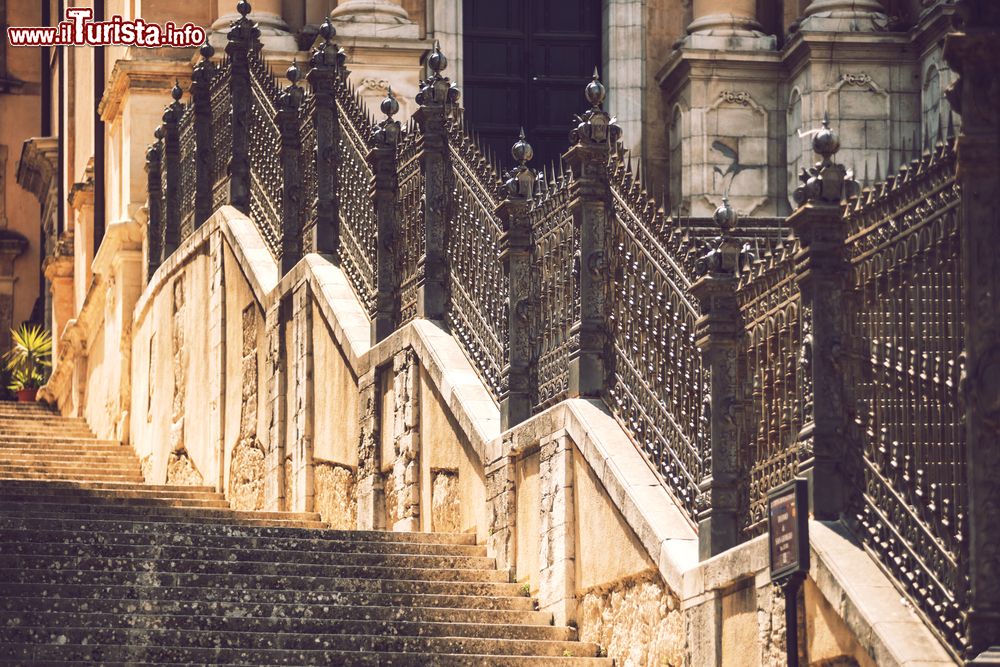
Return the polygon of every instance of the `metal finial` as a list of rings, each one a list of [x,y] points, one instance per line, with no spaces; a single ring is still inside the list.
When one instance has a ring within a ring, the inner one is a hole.
[[[245,0],[240,0],[237,4],[236,8],[238,13],[245,18],[252,10],[250,3]]]
[[[328,15],[321,25],[319,30],[319,34],[323,39],[324,41],[329,42],[336,34],[336,30]]]
[[[596,65],[592,77],[592,81],[586,86],[585,93],[586,98],[593,108],[599,108],[605,99],[606,93],[606,88],[600,80],[599,73]]]
[[[824,113],[824,117],[822,121],[822,129],[818,130],[813,138],[813,150],[827,160],[839,150],[840,146],[839,138],[834,131],[830,129],[830,126],[828,113]]]
[[[207,35],[204,43],[200,46],[199,51],[200,54],[204,60],[210,60],[215,53],[215,50],[208,40]]]
[[[435,73],[439,73],[447,67],[448,60],[441,51],[439,41],[435,39],[435,41],[432,53],[428,59],[428,67]]]
[[[297,63],[297,59],[293,59],[291,66],[287,69],[285,74],[286,78],[293,86],[296,85],[300,77],[300,70]]]
[[[158,125],[154,130],[154,137],[158,140],[162,140],[164,134],[163,130],[162,125]]]
[[[738,221],[738,213],[732,207],[727,196],[724,196],[722,205],[717,208],[713,215],[713,219],[717,225],[721,228],[723,232],[728,232],[735,228]]]
[[[390,119],[399,111],[400,106],[392,91],[391,86],[387,88],[387,94],[380,104],[381,111]]]
[[[513,145],[511,151],[514,160],[523,166],[533,158],[533,148],[526,140],[523,126],[520,130],[519,139]]]
[[[175,83],[171,90],[171,95],[174,100],[179,101],[183,95],[183,91],[179,83],[179,80],[175,79]]]

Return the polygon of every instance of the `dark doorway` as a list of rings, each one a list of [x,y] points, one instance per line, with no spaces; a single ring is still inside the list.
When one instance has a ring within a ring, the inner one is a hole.
[[[539,167],[554,160],[568,148],[568,135],[574,114],[585,110],[584,88],[601,56],[602,10],[600,0],[577,0],[571,3],[560,0],[463,0],[464,60],[464,83],[463,98],[467,122],[507,165],[511,162],[510,149],[522,125],[535,151],[534,166]]]

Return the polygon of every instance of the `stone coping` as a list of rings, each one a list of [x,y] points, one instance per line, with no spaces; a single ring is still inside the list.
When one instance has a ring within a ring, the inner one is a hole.
[[[413,320],[373,347],[369,345],[370,321],[341,269],[319,254],[308,254],[279,282],[277,265],[250,219],[228,205],[215,213],[157,270],[136,306],[135,322],[140,320],[156,292],[217,230],[225,235],[262,307],[286,296],[300,283],[307,280],[318,308],[357,378],[392,360],[394,353],[411,346],[485,468],[492,462],[526,449],[541,436],[565,430],[600,480],[609,497],[655,563],[664,582],[679,596],[685,609],[716,599],[722,590],[744,579],[768,577],[767,537],[761,536],[700,563],[696,530],[639,451],[600,399],[568,399],[501,434],[499,410],[456,340],[437,321]],[[876,562],[840,522],[810,521],[811,578],[877,664],[911,667],[939,667],[956,664]]]

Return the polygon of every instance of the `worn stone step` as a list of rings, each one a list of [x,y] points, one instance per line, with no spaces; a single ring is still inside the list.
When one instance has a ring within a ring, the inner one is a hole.
[[[25,583],[15,582],[4,582],[4,594],[14,597],[35,597],[43,599],[133,600],[137,603],[161,603],[165,601],[211,603],[372,606],[409,607],[462,608],[489,610],[535,611],[535,601],[523,595],[511,596],[468,595],[455,593],[407,592],[278,589],[238,589],[219,587],[201,587],[168,588],[152,585],[108,585],[91,583],[54,585],[37,582]]]
[[[3,628],[4,639],[11,644],[31,644],[70,645],[93,644],[101,649],[102,659],[118,659],[132,657],[129,646],[170,646],[200,648],[262,649],[306,650],[385,651],[417,653],[465,653],[491,655],[524,655],[594,657],[599,649],[594,644],[570,641],[465,637],[392,636],[365,634],[348,634],[264,633],[235,631],[223,633],[192,630],[171,630],[23,627]],[[120,646],[123,650],[115,655],[112,646]],[[7,657],[5,648],[0,648],[0,655]]]
[[[495,571],[495,559],[483,556],[466,556],[395,553],[345,552],[336,550],[337,543],[328,543],[329,549],[260,549],[243,547],[238,549],[209,546],[165,545],[160,543],[124,544],[109,541],[105,533],[86,533],[87,540],[68,538],[63,541],[37,541],[32,531],[0,531],[0,554],[16,554],[38,556],[98,555],[109,558],[155,558],[161,561],[213,561],[229,563],[275,563],[287,566],[336,564],[343,566],[374,566],[408,568],[433,568]],[[377,546],[381,543],[366,543]]]
[[[319,517],[318,513],[306,513],[247,511],[224,509],[146,506],[133,504],[119,506],[108,504],[85,504],[69,506],[61,506],[55,503],[38,502],[26,503],[8,502],[4,499],[0,499],[0,515],[15,516],[64,516],[68,518],[84,519],[89,517],[112,518],[130,518],[134,520],[181,519],[214,519],[218,520],[241,519],[289,519],[318,522]]]
[[[369,540],[365,531],[311,531],[292,535],[276,534],[259,535],[259,530],[243,530],[243,526],[227,525],[210,530],[213,524],[199,524],[195,527],[206,529],[192,532],[187,524],[173,524],[167,531],[153,525],[102,521],[81,523],[62,520],[47,520],[43,522],[16,520],[0,517],[0,540],[88,545],[93,544],[111,544],[144,547],[218,548],[223,551],[306,552],[334,558],[346,554],[384,554],[432,556],[454,558],[486,558],[485,545],[464,544],[441,544],[429,542],[411,542],[396,540]],[[318,532],[321,537],[311,537]]]
[[[85,421],[79,421],[60,418],[47,418],[25,419],[12,418],[0,416],[0,433],[7,433],[21,431],[35,431],[42,432],[59,430],[83,432],[93,437],[93,432]]]
[[[552,615],[545,612],[499,608],[451,607],[440,605],[419,606],[415,604],[390,606],[313,603],[292,604],[227,601],[129,599],[29,597],[0,596],[0,612],[7,612],[14,618],[23,618],[32,613],[82,613],[105,614],[117,616],[154,615],[186,616],[194,618],[202,616],[221,616],[235,618],[320,619],[386,620],[519,624],[541,626],[552,626]],[[447,602],[449,596],[438,596]]]
[[[218,633],[244,632],[313,634],[320,635],[369,634],[407,637],[457,637],[565,641],[576,640],[574,629],[549,625],[509,624],[492,617],[485,621],[471,622],[460,612],[453,612],[453,618],[445,620],[416,620],[400,617],[380,618],[348,616],[343,618],[335,612],[309,618],[295,617],[194,615],[190,614],[175,615],[156,613],[123,615],[82,612],[19,611],[15,612],[0,612],[0,635],[8,628],[20,627],[129,629],[136,630],[188,630]]]
[[[370,568],[352,573],[346,568],[335,576],[311,576],[293,571],[276,574],[267,574],[211,572],[183,572],[118,571],[73,569],[56,570],[46,569],[28,569],[23,558],[15,556],[4,556],[0,562],[0,581],[16,583],[42,583],[54,586],[63,585],[96,584],[111,586],[143,585],[150,586],[207,588],[219,587],[248,590],[267,589],[301,589],[353,592],[427,593],[451,595],[494,595],[512,597],[519,593],[521,587],[513,583],[480,581],[428,580],[423,573],[411,571],[388,572],[388,568],[380,568],[377,573]]]
[[[80,465],[71,463],[50,463],[41,461],[13,464],[0,461],[0,475],[7,473],[29,472],[27,473],[40,472],[44,473],[51,472],[57,474],[98,475],[115,474],[119,475],[132,474],[140,475],[141,471],[137,465],[130,465],[126,463],[111,462],[97,466]]]
[[[98,662],[104,667],[145,667],[153,665],[178,665],[212,667],[219,665],[269,667],[296,665],[332,665],[358,667],[425,667],[430,664],[439,667],[556,667],[612,667],[612,660],[608,658],[538,656],[501,656],[474,654],[450,654],[436,653],[432,655],[418,653],[333,651],[329,650],[305,651],[218,649],[193,649],[182,647],[131,647],[128,662],[109,659],[101,647],[83,646],[55,647],[39,647],[31,645],[15,645],[0,653],[0,664],[12,664],[23,665],[26,658],[37,667],[78,665],[82,662]],[[4,653],[17,654],[25,656],[4,660]]]
[[[57,463],[65,466],[80,465],[98,465],[104,463],[114,463],[123,464],[138,468],[140,463],[132,456],[123,451],[95,451],[81,450],[76,452],[64,451],[55,451],[44,448],[39,448],[17,453],[16,457],[12,455],[0,454],[0,462],[13,465],[26,465],[38,462]]]
[[[0,480],[0,498],[20,498],[35,499],[39,497],[57,497],[75,505],[82,499],[89,499],[96,503],[108,499],[171,499],[216,500],[225,501],[224,495],[214,491],[188,491],[186,487],[175,487],[168,489],[95,489],[80,487],[53,488],[48,494],[44,494],[37,489],[26,484],[4,480]]]
[[[63,436],[59,434],[31,435],[5,434],[0,437],[0,444],[7,445],[67,445],[85,447],[101,445],[123,447],[121,443],[115,440],[103,439],[95,437],[79,437]]]
[[[187,508],[230,509],[229,503],[223,499],[216,497],[201,498],[188,496],[184,497],[142,496],[137,494],[118,496],[104,495],[100,496],[74,495],[61,493],[41,500],[37,495],[0,493],[0,503],[24,503],[54,505],[67,508],[71,511],[80,505],[107,507],[168,507]]]
[[[112,526],[118,532],[154,533],[174,530],[186,534],[225,535],[235,531],[264,529],[277,530],[316,530],[326,528],[325,524],[319,521],[289,518],[273,519],[235,517],[222,521],[214,517],[185,517],[181,520],[161,516],[129,517],[108,517],[103,521],[91,515],[81,517],[49,512],[42,513],[30,512],[13,513],[0,511],[0,529],[21,529],[32,526],[39,527],[45,526],[60,530],[99,530],[101,526]]]
[[[437,581],[479,583],[510,583],[509,573],[493,569],[449,568],[389,566],[375,564],[291,563],[277,561],[178,559],[140,555],[121,557],[86,552],[78,554],[65,554],[3,553],[0,562],[2,567],[63,572],[76,570],[127,577],[143,574],[182,574],[242,576],[294,576],[304,578],[347,578],[382,579],[391,578],[416,581]]]
[[[114,474],[103,474],[95,473],[85,476],[78,473],[64,473],[46,472],[29,472],[7,473],[0,472],[0,482],[7,480],[49,480],[82,482],[86,481],[109,482],[142,482],[142,474],[130,474],[126,475]]]
[[[54,409],[49,407],[36,404],[25,404],[9,402],[0,402],[0,415],[9,416],[16,418],[47,417],[61,417],[60,413]]]
[[[188,492],[217,493],[213,486],[195,486],[155,485],[140,483],[67,482],[55,481],[29,481],[21,482],[10,480],[0,481],[0,490],[7,488],[20,488],[36,490],[40,495],[46,495],[62,489],[77,490],[143,491],[158,492]]]

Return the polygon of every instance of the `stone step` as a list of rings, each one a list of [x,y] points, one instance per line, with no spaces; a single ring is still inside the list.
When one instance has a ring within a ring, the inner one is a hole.
[[[233,632],[221,633],[191,630],[169,630],[27,627],[21,626],[2,630],[9,645],[45,645],[46,654],[57,647],[60,654],[64,648],[79,647],[71,657],[82,660],[110,660],[137,657],[133,652],[137,646],[153,647],[173,646],[186,648],[248,650],[253,651],[281,649],[287,651],[385,651],[415,653],[456,653],[460,654],[595,657],[598,649],[594,644],[570,641],[460,637],[391,636],[364,634],[326,634]],[[0,655],[12,658],[31,657],[10,650],[14,647],[0,648]],[[148,653],[144,651],[143,658],[148,660]]]
[[[182,529],[194,533],[221,534],[248,529],[297,530],[313,530],[326,528],[325,524],[317,520],[244,518],[239,517],[221,521],[217,518],[186,517],[181,521],[171,521],[170,517],[147,516],[139,518],[127,517],[118,521],[110,520],[100,525],[114,526],[117,531],[135,531],[141,533]],[[59,512],[46,512],[22,513],[14,515],[0,511],[0,528],[23,528],[31,526],[47,526],[59,529],[86,530],[94,528],[94,522],[99,520],[91,516],[73,517]]]
[[[161,615],[197,617],[203,616],[220,616],[235,618],[318,619],[385,620],[519,624],[552,627],[552,615],[546,612],[498,608],[450,607],[439,604],[426,606],[408,605],[383,606],[371,605],[359,605],[355,606],[320,603],[285,604],[234,601],[105,599],[3,596],[0,600],[0,612],[10,613],[12,618],[24,617],[31,613],[80,613],[107,614],[128,617],[136,615]],[[448,596],[438,596],[448,601]]]
[[[307,605],[331,605],[452,608],[490,610],[535,611],[535,603],[531,598],[523,596],[491,596],[448,593],[320,590],[280,589],[238,589],[219,587],[201,587],[169,588],[147,585],[64,584],[54,587],[50,584],[35,582],[27,583],[5,582],[3,588],[6,597],[33,597],[41,599],[74,599],[92,601],[115,600],[122,601],[131,600],[138,604],[161,604],[165,602],[252,605],[280,604],[296,606]]]
[[[188,630],[221,633],[241,632],[314,634],[318,635],[371,634],[407,637],[457,637],[563,641],[574,641],[576,637],[573,628],[541,625],[503,623],[487,614],[487,620],[476,622],[466,621],[467,615],[459,610],[452,611],[452,617],[445,620],[414,619],[404,616],[399,609],[397,615],[386,618],[373,618],[370,613],[361,618],[355,616],[341,617],[335,612],[316,617],[226,616],[199,614],[174,615],[155,613],[121,615],[87,612],[64,612],[34,611],[0,612],[0,632],[11,627],[124,629],[141,630]]]
[[[146,667],[154,665],[178,665],[212,667],[219,665],[269,667],[292,665],[349,665],[353,667],[391,666],[396,667],[482,667],[486,665],[509,667],[612,667],[613,663],[609,658],[560,657],[550,656],[502,656],[471,654],[432,654],[366,651],[362,652],[327,650],[305,651],[209,649],[194,649],[182,647],[133,647],[128,649],[129,657],[126,662],[108,658],[99,647],[88,646],[46,647],[21,644],[0,652],[0,664],[23,665],[26,658],[32,665],[58,667],[65,665],[78,665],[82,662],[96,662],[105,667]],[[5,660],[6,653],[24,656]]]
[[[57,472],[90,472],[105,473],[109,472],[122,474],[140,470],[138,465],[127,460],[112,460],[99,466],[91,465],[82,462],[62,461],[49,462],[42,460],[35,461],[20,461],[16,462],[0,461],[0,472],[5,471],[15,472],[20,471],[51,470]]]
[[[317,531],[292,527],[269,527],[250,524],[235,525],[218,521],[192,522],[193,517],[185,517],[183,521],[151,521],[144,517],[137,519],[113,520],[104,515],[97,517],[85,517],[85,521],[59,514],[44,516],[25,516],[23,512],[16,515],[0,510],[0,529],[22,528],[100,532],[123,532],[152,533],[165,537],[172,533],[179,535],[191,534],[217,537],[292,540],[289,544],[304,541],[323,543],[331,541],[351,543],[356,542],[376,542],[402,544],[423,544],[438,547],[467,547],[469,555],[485,555],[485,546],[477,545],[473,534],[344,530],[329,529],[322,525]],[[287,517],[303,516],[291,513],[274,513],[239,511],[230,511],[230,513],[249,520],[269,514]]]
[[[177,519],[206,519],[221,520],[242,519],[247,520],[270,519],[279,519],[318,522],[320,516],[316,513],[267,512],[261,511],[242,511],[229,509],[147,506],[130,504],[120,506],[109,504],[85,504],[66,506],[55,503],[47,503],[36,497],[32,503],[8,502],[4,499],[0,499],[0,515],[33,517],[58,516],[77,519],[99,518],[125,518],[142,521],[149,521]]]
[[[478,583],[510,583],[509,573],[493,569],[390,566],[377,564],[308,563],[252,560],[175,559],[156,556],[132,555],[119,557],[85,552],[76,554],[4,554],[2,567],[61,572],[77,570],[114,577],[106,581],[117,582],[140,575],[179,575],[183,574],[267,577],[285,577],[292,576],[305,579],[338,579],[342,578],[383,580],[389,578],[412,581]]]
[[[44,432],[50,430],[64,430],[81,431],[93,437],[93,432],[85,420],[80,420],[61,418],[34,418],[30,419],[18,418],[12,418],[0,416],[0,433],[6,433],[30,430]]]
[[[51,407],[35,403],[16,403],[3,400],[0,404],[0,415],[8,415],[19,418],[25,418],[35,416],[62,417],[58,411]]]
[[[57,497],[69,503],[77,503],[77,498],[90,499],[94,501],[122,498],[127,499],[160,498],[167,499],[224,500],[224,495],[211,490],[205,491],[189,491],[189,487],[145,488],[138,484],[132,485],[139,488],[89,488],[83,485],[69,486],[62,488],[53,487],[47,494],[28,483],[4,480],[0,482],[0,499],[13,496],[30,498],[49,497]]]
[[[42,466],[48,467],[92,469],[103,470],[107,468],[127,468],[131,470],[141,470],[138,462],[131,458],[117,453],[107,454],[93,454],[87,453],[76,456],[65,454],[56,454],[45,452],[37,452],[17,457],[16,466],[28,468]],[[0,466],[14,462],[5,458],[0,458]]]
[[[81,524],[74,521],[18,521],[0,517],[0,539],[42,543],[77,544],[83,546],[95,544],[107,544],[139,547],[172,548],[217,548],[223,551],[304,552],[332,558],[347,554],[372,555],[413,555],[455,558],[486,558],[486,547],[482,545],[442,544],[394,540],[368,541],[362,531],[352,533],[360,537],[353,539],[338,536],[348,534],[341,531],[312,531],[308,533],[332,534],[332,537],[320,538],[280,535],[257,535],[231,524],[223,530],[207,530],[195,531],[185,524],[173,524],[165,531],[158,525],[110,522],[88,522]],[[206,524],[200,524],[195,528],[205,528]]]
[[[54,465],[42,464],[12,466],[0,463],[0,478],[20,478],[22,474],[52,474],[58,479],[78,479],[85,480],[93,478],[98,481],[108,478],[133,478],[129,481],[139,481],[143,479],[141,473],[137,467],[131,466],[110,464],[98,467]]]
[[[16,494],[0,491],[0,503],[27,503],[51,505],[65,507],[71,511],[79,506],[122,507],[159,507],[225,509],[231,509],[228,502],[217,496],[202,498],[188,496],[184,497],[142,496],[135,492],[129,495],[115,496],[60,493],[43,499],[33,494]]]
[[[65,473],[49,471],[41,472],[34,471],[14,472],[6,472],[0,471],[0,483],[6,480],[54,480],[58,481],[79,482],[93,481],[98,482],[140,482],[144,479],[141,474],[118,474],[110,473],[106,474],[94,473],[85,476],[79,473]]]
[[[0,554],[18,554],[36,556],[98,555],[109,558],[155,558],[160,561],[213,561],[231,563],[276,563],[284,565],[323,565],[333,563],[343,566],[374,566],[408,568],[434,568],[495,571],[495,559],[483,556],[458,556],[398,553],[343,552],[335,550],[263,549],[246,548],[232,549],[204,546],[149,544],[123,544],[107,541],[106,534],[87,534],[91,539],[86,540],[69,538],[64,541],[37,541],[32,531],[0,531]]]
[[[376,578],[380,576],[416,577],[424,574],[410,571],[385,572],[383,567],[378,572],[359,570],[353,574],[344,570],[341,576],[318,576],[300,575],[293,571],[280,574],[251,574],[207,572],[164,572],[124,571],[27,569],[20,557],[10,557],[0,562],[0,581],[7,583],[37,583],[52,586],[73,586],[83,584],[94,584],[108,586],[125,586],[136,585],[170,587],[221,588],[248,591],[290,589],[340,591],[349,595],[356,592],[412,593],[515,597],[521,590],[518,584],[499,582],[414,579],[400,578]]]
[[[5,434],[0,437],[0,444],[7,446],[19,445],[24,446],[35,446],[70,445],[82,448],[100,445],[123,447],[121,443],[115,440],[105,439],[94,437],[87,437],[65,436],[57,434],[30,435],[14,434]]]
[[[154,485],[142,483],[111,483],[89,482],[80,483],[51,481],[46,482],[34,481],[21,482],[9,480],[0,482],[0,489],[17,487],[35,489],[40,495],[46,495],[60,489],[73,489],[127,491],[174,492],[191,492],[216,493],[213,486],[188,486],[166,485]]]

